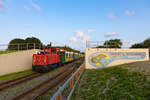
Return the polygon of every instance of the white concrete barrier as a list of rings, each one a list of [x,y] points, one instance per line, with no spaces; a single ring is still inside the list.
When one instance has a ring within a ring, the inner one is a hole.
[[[147,49],[112,49],[104,48],[106,49],[102,48],[104,49],[98,48],[86,48],[86,58],[85,56],[86,64],[86,68],[89,69],[96,68],[94,69],[99,68],[101,68],[113,66],[121,64],[129,63],[133,62],[142,61],[148,61],[149,59],[149,50]]]
[[[34,54],[38,51],[40,50],[35,49],[33,50],[19,51],[17,52],[5,54],[0,55],[0,75],[3,75],[16,72],[27,70],[32,68],[32,58],[33,54]]]

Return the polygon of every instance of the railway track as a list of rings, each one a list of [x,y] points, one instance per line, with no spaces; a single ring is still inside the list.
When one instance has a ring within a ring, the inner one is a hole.
[[[5,90],[3,89],[7,89],[14,86],[22,83],[37,77],[41,76],[43,74],[37,73],[33,73],[31,74],[30,74],[20,77],[7,81],[0,83],[0,91]]]
[[[26,100],[26,99],[30,100],[37,100],[39,96],[41,96],[48,92],[49,90],[54,88],[55,87],[68,77],[75,69],[78,65],[79,67],[79,64],[75,64],[74,66],[68,69],[66,69],[62,72],[61,72],[56,75],[52,77],[51,77],[43,82],[28,90],[23,92],[23,93],[20,94],[13,98],[12,100],[19,100],[21,99]],[[38,90],[40,92],[35,92]],[[27,98],[25,99],[23,98]]]
[[[13,79],[3,82],[0,83],[0,91],[3,91],[4,90],[12,87],[22,83],[33,79],[43,75],[44,74],[37,73],[36,72],[23,76]],[[61,66],[61,67],[65,67],[63,66],[65,65]],[[52,71],[52,70],[51,69],[51,71]]]

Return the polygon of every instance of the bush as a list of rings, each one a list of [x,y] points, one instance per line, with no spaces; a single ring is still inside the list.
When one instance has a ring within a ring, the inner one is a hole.
[[[38,38],[33,37],[29,37],[27,38],[24,40],[25,39],[20,39],[18,38],[14,39],[9,42],[8,50],[21,50],[32,49],[36,48],[35,49],[43,48],[43,44],[42,43]]]

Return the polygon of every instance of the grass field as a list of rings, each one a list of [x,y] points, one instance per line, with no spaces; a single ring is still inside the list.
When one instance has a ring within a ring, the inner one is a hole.
[[[24,75],[30,74],[34,72],[31,70],[25,70],[27,71],[17,72],[18,73],[13,73],[6,75],[0,76],[0,81],[2,81],[10,79]]]
[[[5,54],[15,52],[18,50],[6,50],[4,51],[0,51],[0,54]]]
[[[137,62],[139,63],[134,63],[117,66],[108,68],[91,70],[85,70],[75,90],[71,99],[72,100],[150,100],[150,62]]]

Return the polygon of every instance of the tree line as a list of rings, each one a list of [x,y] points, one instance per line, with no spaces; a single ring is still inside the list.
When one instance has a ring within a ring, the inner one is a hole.
[[[121,40],[119,39],[111,39],[106,41],[105,41],[103,45],[98,46],[95,48],[121,48],[123,44]],[[136,43],[131,46],[130,48],[150,48],[150,38],[147,39],[140,43]]]
[[[106,40],[103,45],[98,46],[95,48],[121,48],[123,44],[121,40],[119,39],[109,39],[111,40]]]
[[[46,45],[43,44],[40,39],[39,39],[35,37],[29,37],[25,39],[16,38],[10,41],[8,45],[8,50],[20,50],[35,49],[41,49],[48,48],[52,47],[50,48],[54,47],[69,51],[80,53],[80,51],[78,50],[72,49],[71,47],[67,46],[52,46],[52,43],[50,43]]]
[[[130,48],[150,48],[150,38],[147,39],[140,43],[137,43],[131,46]]]
[[[42,49],[50,47],[54,47],[62,49],[69,51],[75,52],[79,53],[80,51],[70,48],[72,47],[66,46],[52,46],[52,44],[50,43],[46,45],[43,44],[40,39],[39,39],[35,37],[29,37],[25,39],[23,39],[17,38],[10,41],[8,46],[8,50],[19,50],[34,49]],[[111,40],[106,40],[103,45],[100,45],[95,48],[121,48],[123,44],[121,40],[119,39],[109,39]],[[133,44],[130,48],[150,48],[150,38],[147,39],[140,43]]]
[[[34,37],[29,37],[25,39],[16,38],[10,41],[8,45],[8,50],[20,50],[33,49],[39,49],[39,46],[41,46],[41,48],[44,46],[40,40],[38,38]]]

